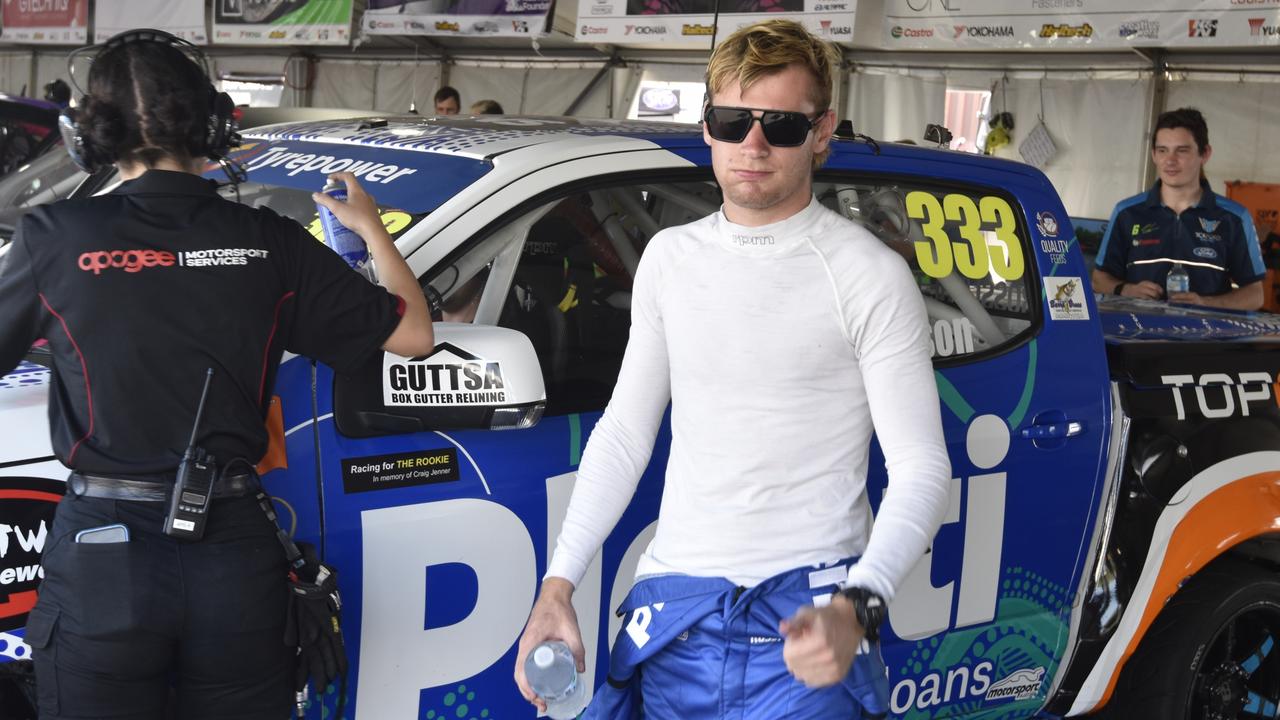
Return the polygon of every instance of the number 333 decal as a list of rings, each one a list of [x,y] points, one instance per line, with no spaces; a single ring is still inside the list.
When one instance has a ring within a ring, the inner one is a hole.
[[[1017,236],[1014,211],[1005,199],[986,195],[977,201],[967,195],[955,193],[944,195],[941,200],[927,191],[914,191],[907,195],[905,203],[909,218],[920,222],[926,240],[915,242],[917,259],[922,270],[930,277],[939,278],[948,276],[955,270],[968,279],[979,280],[989,277],[993,273],[1006,281],[1015,281],[1023,276],[1025,269],[1024,256]],[[962,241],[953,241],[948,233],[948,223],[955,228]],[[985,232],[993,232],[995,241],[990,243]]]

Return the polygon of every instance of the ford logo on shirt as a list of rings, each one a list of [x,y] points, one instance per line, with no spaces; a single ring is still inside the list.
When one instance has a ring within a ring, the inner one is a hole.
[[[1208,247],[1195,247],[1193,253],[1198,257],[1206,259],[1216,259],[1218,254],[1214,248]]]

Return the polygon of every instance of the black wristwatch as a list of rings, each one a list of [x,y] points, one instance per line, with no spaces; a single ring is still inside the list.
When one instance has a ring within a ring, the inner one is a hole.
[[[886,615],[886,604],[882,597],[866,588],[856,587],[848,587],[839,592],[853,604],[857,621],[863,627],[867,640],[871,642],[878,642],[880,627]]]
[[[1122,295],[1122,291],[1126,283],[1122,281],[1116,284],[1113,289],[1113,295],[1119,296]]]

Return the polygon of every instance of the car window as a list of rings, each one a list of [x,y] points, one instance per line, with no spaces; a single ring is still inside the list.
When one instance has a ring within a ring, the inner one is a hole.
[[[863,225],[908,262],[924,298],[930,325],[930,345],[936,365],[1011,346],[1029,334],[1035,318],[1033,255],[1027,249],[1026,231],[1018,219],[1022,216],[1015,201],[1005,194],[969,188],[939,187],[913,181],[846,181],[835,177],[816,184],[815,193],[824,204]]]
[[[495,324],[519,330],[530,338],[539,356],[547,392],[549,414],[600,410],[606,405],[615,384],[629,333],[631,280],[648,240],[660,229],[691,222],[719,209],[720,193],[708,176],[679,182],[601,183],[596,189],[551,199],[489,230],[460,255],[426,277],[446,321]],[[921,183],[820,177],[814,192],[828,208],[860,223],[904,258],[915,276],[927,308],[932,353],[936,364],[948,364],[1011,346],[1031,332],[1036,306],[1025,236],[1014,201],[1005,195],[930,186]]]
[[[487,235],[473,250],[433,275],[429,283],[440,297],[443,321],[490,323],[519,330],[530,339],[539,357],[547,391],[547,413],[560,414],[603,409],[613,391],[629,335],[631,291],[636,266],[648,240],[660,229],[693,221],[715,210],[720,202],[717,188],[709,182],[709,173],[706,180],[605,186],[545,202]]]

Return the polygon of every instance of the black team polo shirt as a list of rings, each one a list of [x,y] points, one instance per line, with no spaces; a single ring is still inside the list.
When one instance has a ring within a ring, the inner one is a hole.
[[[215,370],[198,442],[221,462],[240,457],[256,464],[268,447],[264,419],[279,362],[285,350],[317,359],[340,371],[352,371],[381,347],[403,315],[404,301],[352,271],[343,260],[296,223],[265,208],[251,208],[219,197],[212,182],[188,173],[151,170],[108,194],[36,207],[23,218],[8,253],[0,261],[0,375],[12,370],[36,340],[46,338],[54,355],[49,411],[54,453],[66,466],[87,473],[113,475],[168,473],[176,468],[188,441],[207,368]]]

